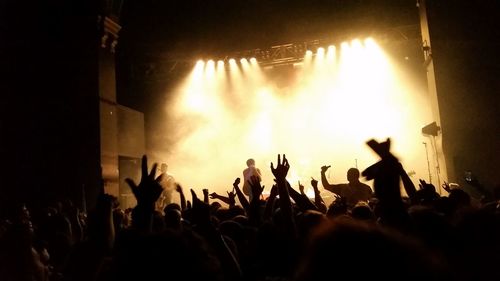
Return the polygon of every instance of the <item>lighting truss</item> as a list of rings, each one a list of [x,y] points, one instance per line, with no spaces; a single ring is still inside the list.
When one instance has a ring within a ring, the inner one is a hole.
[[[292,43],[280,45],[272,46],[268,48],[264,49],[259,49],[247,50],[234,53],[225,58],[256,58],[260,66],[280,65],[297,63],[302,61],[307,50],[316,51],[323,43],[319,40],[310,41],[299,43]]]
[[[323,39],[300,42],[290,43],[263,48],[237,51],[220,56],[209,58],[215,61],[222,60],[227,62],[232,58],[238,61],[243,58],[249,59],[254,57],[262,67],[292,64],[303,62],[306,51],[310,50],[314,55],[319,47],[326,48],[331,45],[338,45],[344,41],[349,41],[350,37],[338,37],[334,40],[330,39]],[[133,78],[146,82],[152,82],[165,80],[174,72],[177,67],[184,65],[191,67],[200,58],[190,58],[180,54],[170,54],[167,59],[163,58],[159,59],[153,56],[145,62],[132,64],[130,70]],[[417,41],[421,42],[421,38],[419,25],[407,25],[393,28],[387,29],[374,35],[378,43],[385,43],[396,44],[399,42]]]

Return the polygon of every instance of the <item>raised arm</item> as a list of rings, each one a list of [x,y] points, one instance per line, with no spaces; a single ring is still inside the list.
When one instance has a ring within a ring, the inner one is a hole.
[[[176,191],[179,193],[180,197],[180,201],[181,209],[182,211],[186,210],[187,206],[185,196],[183,192],[182,186],[180,184],[176,183]]]
[[[207,189],[203,189],[204,200],[203,201],[204,203],[209,204],[209,190]]]
[[[340,195],[341,190],[341,186],[340,185],[332,184],[329,183],[326,177],[326,171],[332,166],[328,165],[330,166],[322,166],[321,169],[321,181],[324,189],[334,193]]]
[[[375,140],[371,140],[367,142],[371,149],[381,157],[381,161],[374,164],[363,171],[361,175],[365,176],[368,180],[374,179],[374,184],[375,194],[379,202],[377,206],[380,214],[381,223],[398,228],[405,228],[409,227],[410,220],[401,197],[399,181],[400,183],[400,172],[399,161],[390,152],[390,138],[385,142],[379,143]]]
[[[202,236],[215,251],[216,254],[221,263],[221,267],[223,270],[224,276],[224,280],[241,280],[241,270],[238,262],[234,255],[225,242],[222,236],[210,221],[210,206],[204,202],[198,199],[196,193],[191,189],[193,203],[192,206],[192,211],[193,229]]]
[[[288,184],[286,178],[290,166],[287,159],[283,153],[283,161],[278,153],[277,165],[275,169],[273,163],[271,163],[271,170],[276,179],[278,189],[278,193],[280,197],[280,209],[283,214],[284,222],[286,227],[285,231],[294,237],[295,237],[296,231],[294,218],[292,210],[292,206],[288,190]]]
[[[314,205],[305,194],[302,194],[293,189],[289,183],[287,182],[289,181],[286,182],[288,187],[289,195],[294,201],[301,211],[312,210],[316,210],[316,208]]]
[[[313,178],[311,178],[311,184],[313,188],[315,196],[315,202],[314,202],[318,210],[324,213],[326,213],[327,210],[326,205],[323,200],[320,194],[320,192],[318,188],[318,181]]]
[[[209,195],[211,199],[217,199],[229,205],[230,205],[230,199],[231,198],[220,195],[215,192],[214,192],[210,194]]]
[[[247,213],[248,214],[250,210],[250,205],[247,199],[243,193],[238,186],[240,182],[240,178],[237,178],[233,184],[233,186],[239,201],[240,201],[240,203]]]
[[[132,191],[137,201],[137,205],[133,211],[133,215],[132,226],[140,231],[151,232],[153,215],[155,208],[155,203],[163,191],[163,189],[160,183],[162,179],[163,174],[157,177],[156,178],[157,163],[154,164],[150,172],[148,172],[147,161],[147,157],[144,155],[142,159],[142,173],[140,182],[138,186],[132,179],[128,178],[126,180]]]
[[[248,215],[250,223],[257,227],[260,226],[261,221],[260,208],[260,199],[263,189],[264,191],[264,186],[261,185],[260,181],[260,177],[256,176],[252,176],[248,183],[249,183],[251,189],[252,195],[252,199],[250,203],[250,207]]]
[[[416,192],[416,188],[407,173],[404,169],[401,163],[398,163],[400,176],[403,184],[403,186],[409,198],[413,201],[415,197]]]
[[[271,219],[273,210],[274,204],[275,199],[278,194],[278,190],[277,185],[273,185],[272,189],[271,187],[270,195],[267,200],[264,212],[264,220],[268,220]]]
[[[305,187],[299,182],[301,181],[298,181],[299,190],[301,195],[306,195],[304,191]]]

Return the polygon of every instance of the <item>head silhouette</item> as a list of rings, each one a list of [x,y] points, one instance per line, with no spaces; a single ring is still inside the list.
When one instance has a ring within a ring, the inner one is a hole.
[[[255,166],[255,160],[253,159],[248,159],[246,162],[247,166],[250,167]]]
[[[359,180],[360,173],[358,169],[356,168],[350,168],[347,172],[347,179],[350,183],[353,182],[358,182]]]
[[[168,168],[168,165],[166,163],[162,163],[160,169],[162,173],[166,173]]]

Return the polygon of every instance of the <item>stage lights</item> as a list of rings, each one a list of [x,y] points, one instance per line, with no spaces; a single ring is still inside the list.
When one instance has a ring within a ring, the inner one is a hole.
[[[323,60],[331,62],[336,60],[337,55],[343,52],[347,53],[367,49],[376,49],[377,45],[373,38],[369,37],[364,39],[355,39],[347,41],[339,42],[337,46],[322,43],[317,40],[309,44],[304,43],[298,44],[290,44],[284,45],[279,48],[275,46],[270,49],[276,49],[283,53],[286,47],[289,53],[285,53],[286,58],[280,53],[275,59],[269,50],[261,50],[247,51],[221,59],[214,59],[198,60],[196,64],[203,64],[203,68],[212,67],[212,63],[215,64],[217,69],[228,68],[236,66],[242,68],[249,66],[258,65],[265,68],[277,64],[298,64],[307,63],[314,60],[315,62],[321,64]]]
[[[196,61],[196,66],[201,67],[211,65],[209,66],[215,65],[218,67],[223,67],[226,65],[226,61],[229,65],[236,64],[237,64],[237,60],[240,64],[249,64],[247,63],[256,64],[258,60],[254,57],[250,57],[252,58],[241,58],[238,60],[234,58],[232,58],[225,60],[220,60],[222,59],[216,60],[217,61],[211,59],[207,60],[200,59]]]
[[[169,162],[169,166],[174,167],[176,178],[182,179],[192,186],[225,186],[225,182],[235,174],[241,173],[239,165],[207,165],[217,159],[217,163],[233,163],[253,157],[263,166],[277,150],[291,152],[290,159],[298,159],[289,179],[305,180],[318,173],[318,168],[332,158],[344,160],[336,160],[337,171],[346,170],[353,165],[354,157],[361,167],[374,161],[371,151],[360,149],[368,138],[378,138],[393,137],[395,151],[405,152],[407,164],[418,173],[426,174],[427,168],[425,159],[421,159],[420,147],[423,137],[420,130],[413,130],[429,122],[431,114],[429,103],[421,92],[420,82],[405,78],[407,73],[386,55],[382,47],[372,37],[359,40],[348,40],[331,45],[327,43],[303,44],[296,52],[293,45],[288,50],[295,51],[297,59],[286,62],[287,67],[279,67],[279,56],[276,64],[261,57],[260,52],[250,52],[224,57],[206,57],[196,63],[191,75],[186,77],[176,90],[167,92],[169,98],[165,108],[172,126],[165,127],[165,132],[178,138],[172,147],[167,147],[174,157]],[[262,178],[266,183],[273,183],[269,173]],[[292,64],[301,63],[300,67],[293,68]],[[194,178],[192,170],[200,171]],[[266,67],[274,67],[273,71],[266,71]]]

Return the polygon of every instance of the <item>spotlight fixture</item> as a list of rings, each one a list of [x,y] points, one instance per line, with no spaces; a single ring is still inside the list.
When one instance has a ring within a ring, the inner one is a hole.
[[[422,134],[429,136],[437,136],[441,128],[438,126],[436,122],[433,122],[423,127],[421,131],[422,131]]]

